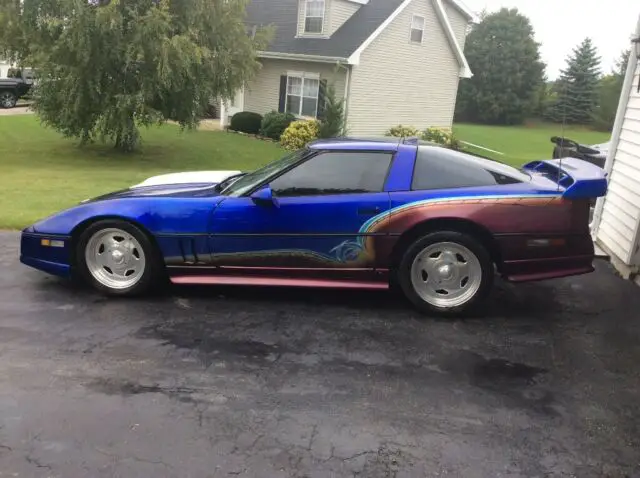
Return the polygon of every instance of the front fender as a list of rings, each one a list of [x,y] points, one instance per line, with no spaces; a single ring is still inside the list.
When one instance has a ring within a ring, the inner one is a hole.
[[[210,217],[221,198],[168,198],[128,198],[86,203],[71,208],[56,214],[36,223],[32,226],[34,233],[69,236],[82,224],[102,218],[119,218],[137,223],[154,235],[170,234],[203,234],[207,232]]]

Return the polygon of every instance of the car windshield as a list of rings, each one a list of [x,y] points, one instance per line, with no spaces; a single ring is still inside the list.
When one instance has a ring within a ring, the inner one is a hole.
[[[238,197],[251,190],[269,178],[288,168],[303,158],[307,154],[308,150],[302,149],[270,163],[256,170],[241,177],[237,180],[233,182],[220,192],[224,195]]]

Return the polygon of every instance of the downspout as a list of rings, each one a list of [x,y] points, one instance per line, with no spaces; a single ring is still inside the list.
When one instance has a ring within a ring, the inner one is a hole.
[[[349,104],[350,97],[351,83],[352,65],[348,64],[346,66],[346,77],[344,97],[344,115],[345,129],[347,129],[348,122]]]
[[[607,158],[604,167],[609,181],[612,172],[614,160],[616,156],[626,112],[638,63],[638,58],[632,48],[620,97]],[[596,239],[602,217],[606,196],[598,198],[595,209],[591,227],[592,236]],[[640,36],[640,17],[639,17],[635,33],[636,37]]]

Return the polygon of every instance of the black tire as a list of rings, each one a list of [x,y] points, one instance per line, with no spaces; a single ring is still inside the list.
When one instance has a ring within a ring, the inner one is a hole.
[[[75,244],[75,276],[84,283],[89,284],[98,291],[110,296],[132,297],[151,292],[154,288],[163,285],[166,276],[166,272],[161,255],[156,246],[144,232],[131,223],[121,220],[102,220],[92,224],[81,233]],[[108,287],[95,278],[89,270],[86,262],[85,251],[90,240],[97,232],[112,228],[119,229],[126,232],[135,238],[141,246],[144,253],[145,263],[142,275],[136,283],[129,287],[120,289]]]
[[[442,316],[457,316],[464,315],[474,310],[485,300],[493,285],[494,275],[494,267],[489,253],[480,241],[467,234],[455,231],[441,231],[427,234],[413,242],[407,249],[400,262],[397,272],[397,279],[404,294],[418,310],[429,315],[434,314]],[[480,284],[476,292],[464,303],[454,307],[441,307],[428,302],[417,293],[412,283],[411,277],[413,264],[419,253],[429,246],[438,243],[454,243],[463,246],[474,254],[478,260],[481,268]]]
[[[0,91],[0,107],[5,109],[9,109],[15,107],[17,103],[18,98],[13,92],[9,91]]]

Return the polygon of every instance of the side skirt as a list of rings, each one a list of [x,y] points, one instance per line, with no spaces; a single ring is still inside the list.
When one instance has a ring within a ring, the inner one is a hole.
[[[332,288],[371,289],[383,290],[389,288],[388,271],[384,270],[373,271],[369,269],[312,269],[244,267],[168,267],[170,279],[174,284],[201,285],[237,285],[287,287]]]

